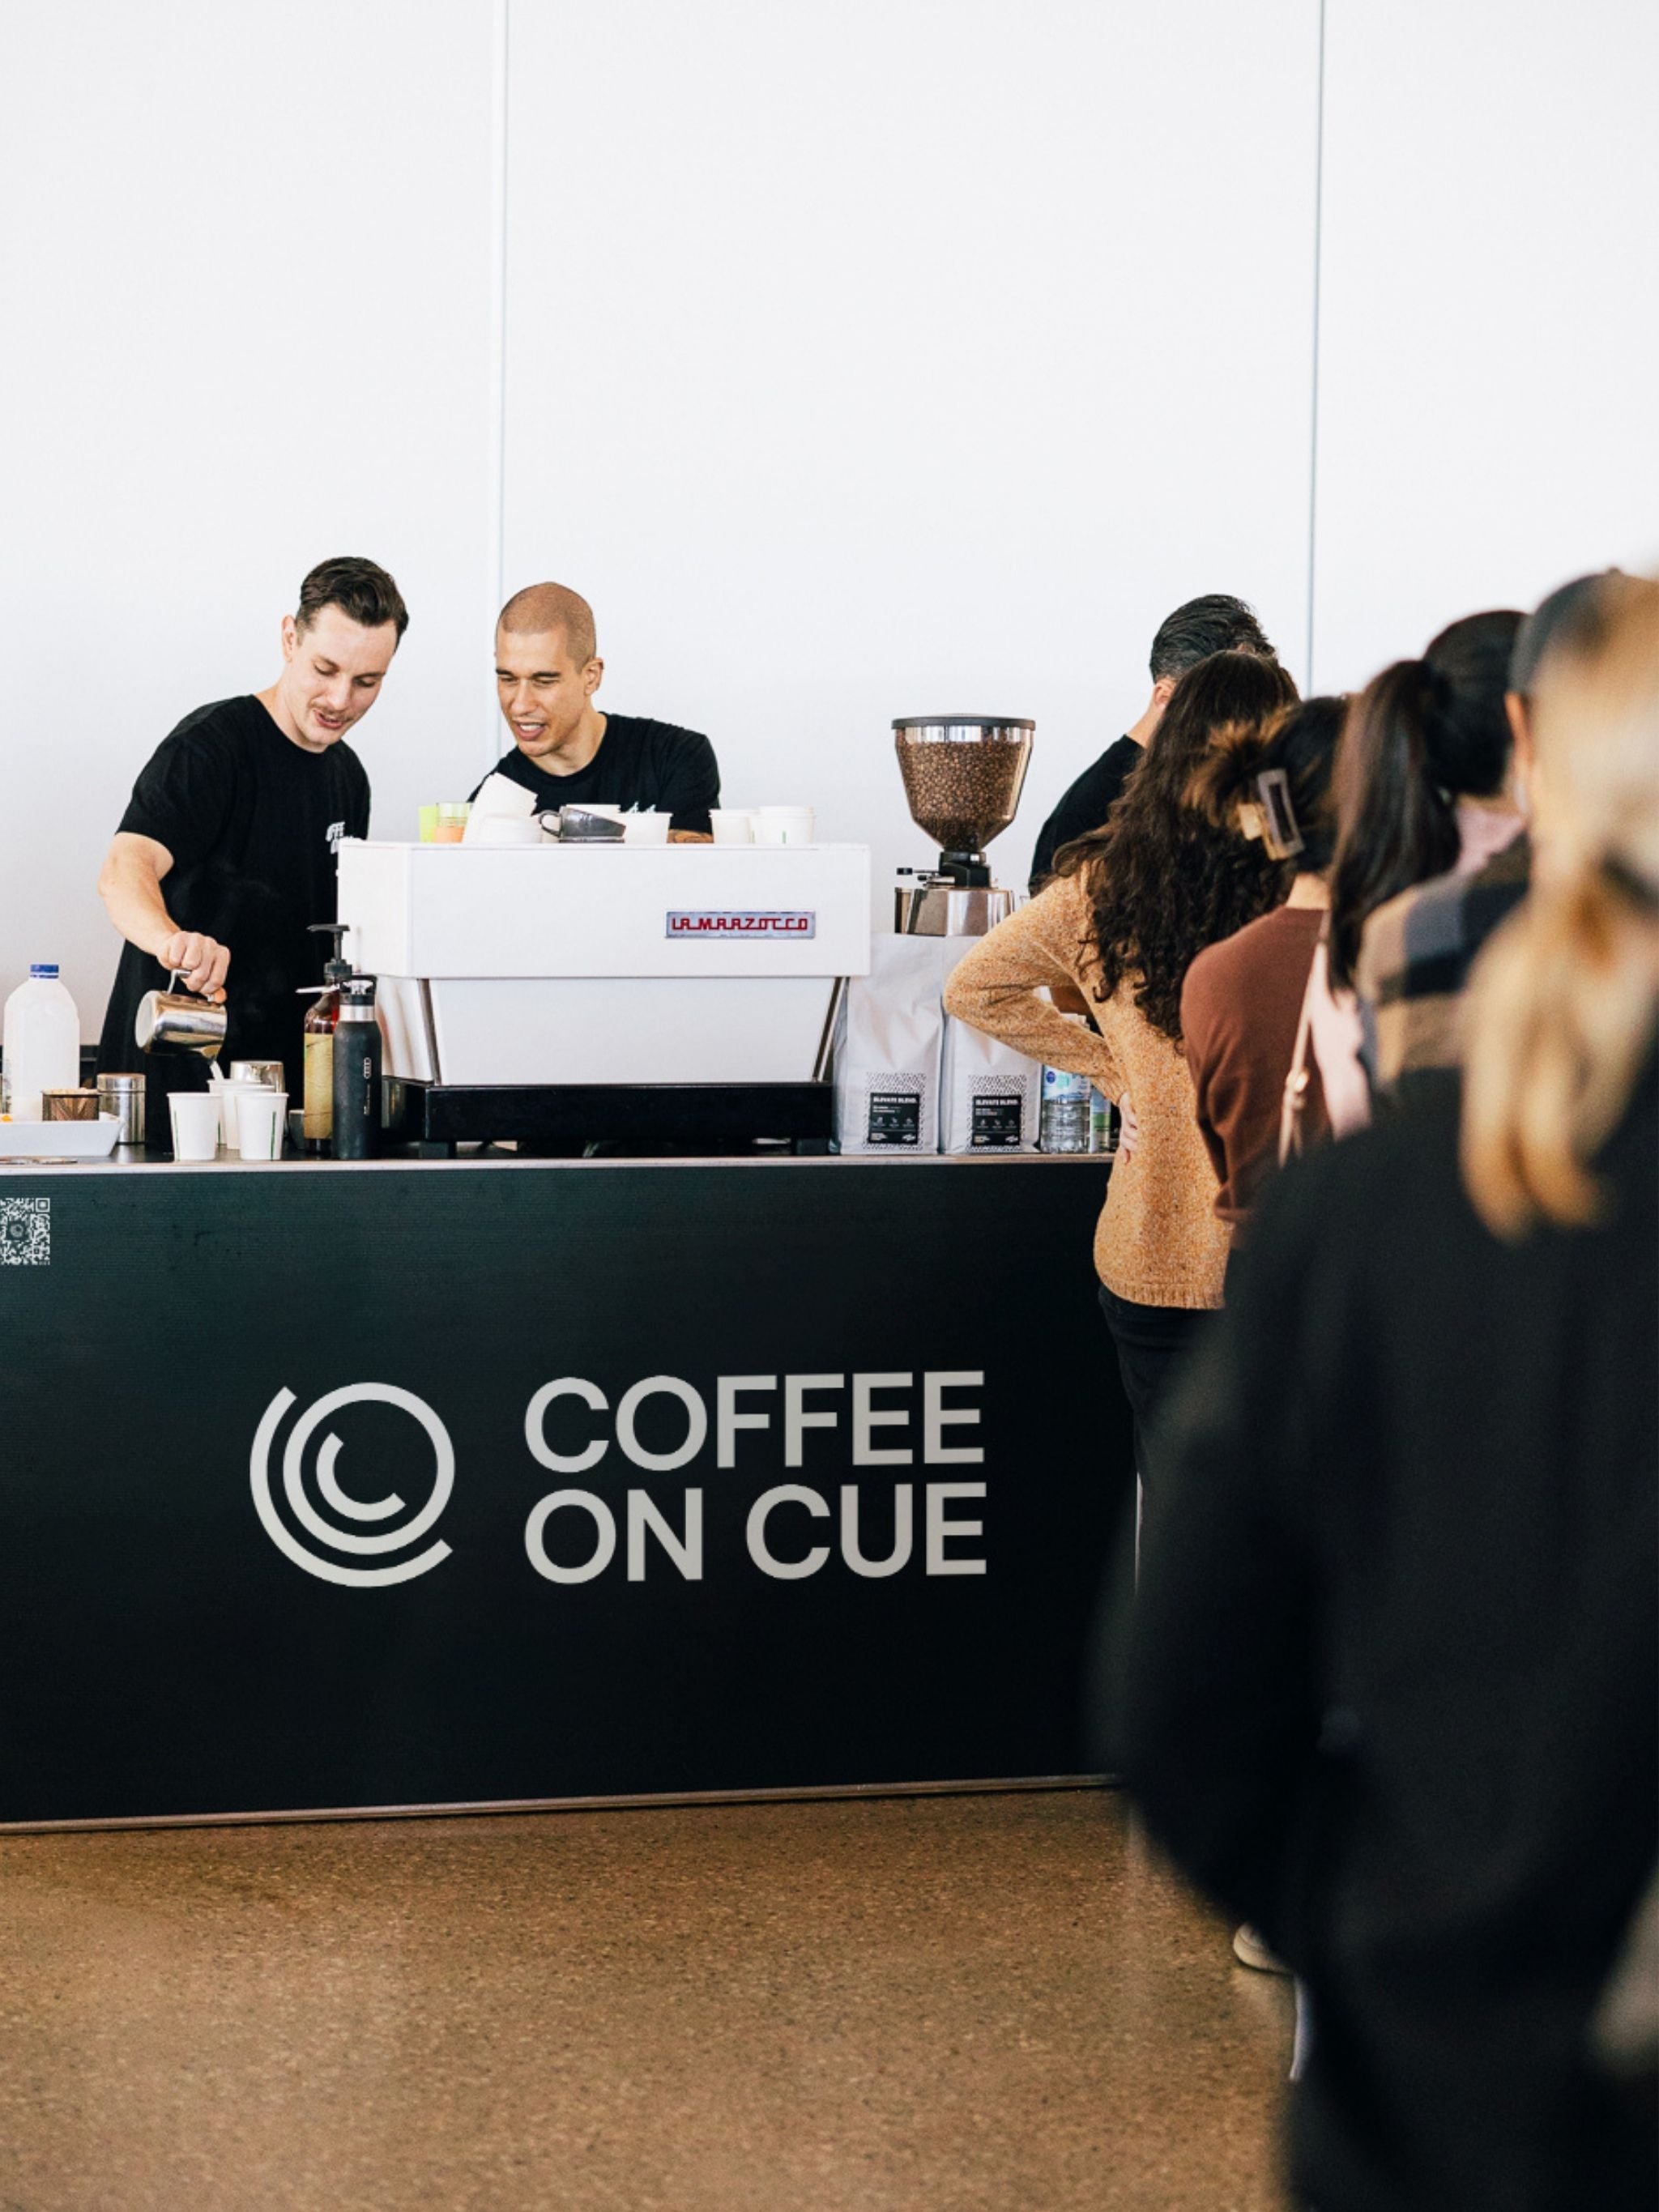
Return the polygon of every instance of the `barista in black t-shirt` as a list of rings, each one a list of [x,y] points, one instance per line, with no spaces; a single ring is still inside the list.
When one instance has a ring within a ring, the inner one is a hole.
[[[100,1067],[124,1071],[138,1064],[133,1029],[140,999],[180,972],[189,990],[228,1003],[228,1034],[222,1057],[282,1059],[294,1102],[301,1095],[302,988],[322,981],[322,940],[307,933],[336,915],[336,847],[341,837],[366,836],[370,806],[368,777],[344,737],[374,702],[408,618],[393,579],[374,563],[356,558],[326,562],[304,580],[297,611],[282,622],[283,672],[267,690],[204,706],[185,717],[161,744],[140,775],[100,877],[100,894],[125,942],[100,1040]],[[188,1077],[189,1062],[172,1069],[172,1088]]]
[[[605,669],[597,653],[592,610],[578,594],[556,584],[542,584],[518,592],[501,611],[495,638],[497,695],[516,745],[495,770],[535,793],[539,811],[590,803],[669,814],[673,842],[707,842],[711,835],[710,810],[720,805],[719,770],[710,740],[696,732],[658,720],[601,713],[593,703]]]

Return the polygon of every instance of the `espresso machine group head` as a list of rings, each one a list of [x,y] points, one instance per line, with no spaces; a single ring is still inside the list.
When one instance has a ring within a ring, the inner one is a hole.
[[[953,715],[896,718],[893,724],[896,751],[911,817],[941,847],[936,869],[905,894],[901,926],[906,933],[933,936],[984,935],[1012,909],[1013,894],[993,885],[983,848],[1014,819],[1033,744],[1034,721],[1019,718]]]

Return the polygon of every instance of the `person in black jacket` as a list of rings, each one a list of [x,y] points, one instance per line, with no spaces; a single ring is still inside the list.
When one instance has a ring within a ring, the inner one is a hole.
[[[1273,660],[1278,657],[1251,608],[1232,595],[1211,594],[1185,603],[1165,619],[1155,635],[1149,660],[1153,688],[1142,716],[1071,785],[1038,832],[1029,885],[1034,896],[1054,872],[1054,856],[1060,848],[1103,826],[1159,723],[1179,678],[1202,659],[1224,650],[1243,650]]]
[[[1201,1887],[1261,1930],[1309,1992],[1311,2044],[1289,2123],[1291,2185],[1319,2212],[1632,2212],[1659,2202],[1655,2143],[1595,2063],[1591,2021],[1659,1849],[1659,585],[1626,581],[1553,662],[1536,702],[1539,884],[1485,953],[1473,987],[1465,1085],[1298,1164],[1270,1194],[1225,1315],[1178,1409],[1170,1478],[1149,1506],[1119,1740],[1127,1777],[1151,1828]]]

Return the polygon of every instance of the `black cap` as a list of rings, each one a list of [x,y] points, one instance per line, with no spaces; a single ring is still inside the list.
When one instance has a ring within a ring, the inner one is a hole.
[[[343,983],[353,973],[352,964],[343,957],[343,939],[349,926],[337,923],[308,925],[308,933],[330,934],[333,940],[325,967],[325,985],[331,988]]]

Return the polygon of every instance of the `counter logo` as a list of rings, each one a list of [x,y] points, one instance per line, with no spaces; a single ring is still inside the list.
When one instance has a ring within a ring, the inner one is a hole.
[[[453,1490],[455,1466],[453,1446],[443,1423],[422,1399],[394,1385],[365,1382],[342,1387],[316,1401],[293,1426],[282,1455],[282,1491],[295,1522],[328,1551],[352,1557],[377,1556],[405,1549],[427,1534],[442,1513]],[[341,1408],[365,1403],[393,1406],[413,1418],[429,1438],[435,1460],[431,1491],[425,1504],[399,1525],[360,1534],[364,1524],[384,1523],[409,1512],[404,1499],[396,1492],[368,1503],[347,1494],[335,1472],[343,1445],[337,1435],[325,1435],[316,1454],[315,1486],[321,1501],[339,1519],[359,1526],[344,1528],[325,1518],[306,1491],[305,1452],[315,1431]],[[251,1454],[251,1490],[260,1522],[274,1544],[293,1563],[321,1579],[352,1588],[383,1587],[411,1580],[442,1563],[452,1548],[440,1540],[409,1559],[382,1565],[351,1565],[311,1550],[279,1515],[272,1490],[270,1460],[281,1427],[297,1399],[284,1388],[273,1398],[260,1420]]]

